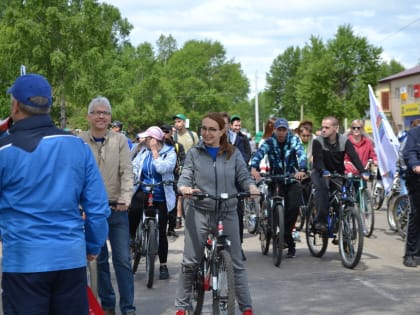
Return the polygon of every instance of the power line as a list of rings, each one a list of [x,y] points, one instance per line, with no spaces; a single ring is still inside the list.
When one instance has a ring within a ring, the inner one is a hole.
[[[378,42],[381,43],[393,36],[397,34],[408,27],[417,22],[420,21],[420,17],[417,18],[411,22],[402,27],[398,30],[396,32],[392,33],[385,37],[380,41]]]

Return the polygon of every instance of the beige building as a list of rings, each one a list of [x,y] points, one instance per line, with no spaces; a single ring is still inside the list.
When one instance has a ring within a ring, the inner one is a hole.
[[[409,129],[411,120],[420,119],[420,65],[415,67],[390,76],[380,80],[376,90],[376,96],[394,129],[396,132],[405,129]]]

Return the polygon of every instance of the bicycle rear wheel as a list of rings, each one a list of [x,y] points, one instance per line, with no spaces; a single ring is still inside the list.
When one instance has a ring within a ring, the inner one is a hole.
[[[147,288],[152,288],[154,280],[155,260],[157,249],[157,243],[156,226],[156,222],[152,220],[148,220],[148,236],[147,245],[146,262],[147,284]]]
[[[360,209],[360,215],[362,220],[364,236],[369,237],[372,235],[374,227],[375,215],[372,206],[371,196],[367,190],[363,190],[362,193],[362,199],[359,204]]]
[[[273,243],[273,263],[277,268],[281,264],[284,246],[284,234],[285,230],[284,223],[284,207],[280,203],[276,203],[273,209],[273,233],[272,237]]]
[[[363,236],[363,229],[361,219],[359,214],[355,208],[348,207],[343,210],[343,216],[340,221],[339,230],[339,250],[342,262],[343,265],[347,268],[354,268],[359,262],[362,254],[364,237]]]
[[[328,244],[328,235],[319,232],[315,229],[315,225],[314,221],[317,214],[317,210],[313,204],[307,209],[306,228],[306,239],[309,250],[312,255],[316,257],[321,257],[325,254]]]
[[[235,292],[234,273],[232,260],[231,256],[229,252],[223,249],[218,252],[216,257],[215,268],[212,277],[216,276],[217,281],[216,282],[217,287],[215,289],[213,286],[213,314],[218,315],[235,315]]]
[[[139,263],[141,258],[142,250],[141,246],[142,244],[142,232],[143,234],[142,222],[140,222],[138,227],[136,231],[136,235],[134,241],[133,247],[131,248],[132,252],[133,260],[132,268],[132,272],[135,274],[138,268]]]
[[[402,238],[405,239],[407,234],[408,222],[408,218],[410,210],[410,203],[408,195],[401,195],[396,198],[396,199],[394,203],[393,211],[397,229]]]

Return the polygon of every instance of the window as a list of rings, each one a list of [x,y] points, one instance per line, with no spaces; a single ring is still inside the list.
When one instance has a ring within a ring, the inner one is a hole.
[[[383,91],[385,92],[381,92],[381,105],[383,110],[386,111],[390,111],[389,100],[389,92],[387,91]]]

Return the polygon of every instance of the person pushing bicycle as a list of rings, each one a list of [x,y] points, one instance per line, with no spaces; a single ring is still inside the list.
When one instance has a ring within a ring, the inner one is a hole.
[[[199,191],[216,196],[222,193],[232,194],[237,192],[236,183],[240,184],[241,188],[245,191],[249,190],[252,195],[260,195],[259,190],[256,186],[239,151],[232,145],[228,143],[226,132],[226,125],[222,113],[209,113],[203,117],[201,129],[202,140],[188,151],[183,170],[178,182],[178,191],[184,195],[189,195]],[[186,213],[185,226],[184,251],[182,261],[182,270],[179,276],[175,302],[176,315],[184,315],[191,307],[190,298],[195,274],[203,256],[204,248],[207,238],[209,229],[213,229],[219,215],[223,216],[224,231],[231,243],[230,248],[233,263],[236,295],[240,311],[245,315],[252,315],[252,303],[248,285],[247,275],[242,259],[239,234],[238,215],[236,210],[237,200],[231,199],[224,201],[220,213],[218,211],[217,201],[210,199],[199,200],[191,199],[190,207]]]
[[[164,143],[164,133],[158,126],[152,126],[139,136],[146,138],[146,149],[136,156],[133,162],[133,170],[137,181],[149,184],[155,184],[164,181],[174,181],[174,170],[176,163],[176,153],[174,147]],[[167,267],[168,247],[168,240],[166,230],[169,214],[175,207],[176,196],[172,185],[162,185],[154,188],[153,203],[159,210],[159,247],[158,252],[160,263],[160,268],[159,279],[164,280],[169,278],[169,271]],[[129,228],[130,236],[133,240],[139,223],[143,214],[143,210],[147,207],[148,191],[146,186],[140,184],[133,195],[129,211]]]
[[[299,138],[290,131],[288,121],[284,118],[278,118],[274,124],[274,131],[272,137],[267,139],[259,148],[251,159],[251,174],[258,182],[261,177],[260,172],[260,162],[267,153],[270,166],[270,174],[280,174],[289,175],[294,174],[294,179],[301,180],[305,178],[307,170],[307,156],[303,146]],[[285,200],[286,204],[285,219],[285,241],[288,247],[287,257],[291,258],[296,256],[296,245],[292,236],[292,231],[299,212],[299,208],[302,204],[302,191],[300,183],[291,183],[287,185]]]

